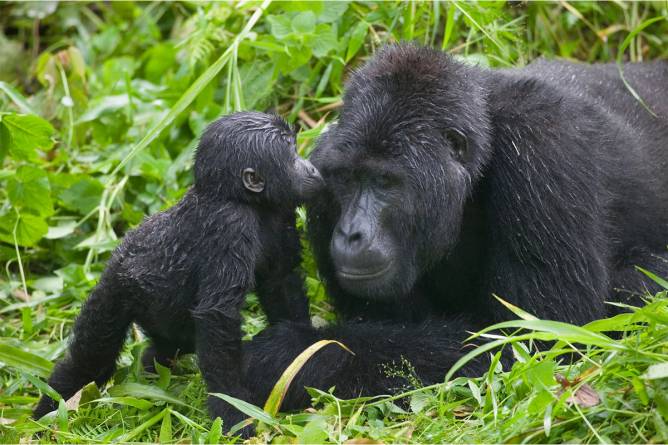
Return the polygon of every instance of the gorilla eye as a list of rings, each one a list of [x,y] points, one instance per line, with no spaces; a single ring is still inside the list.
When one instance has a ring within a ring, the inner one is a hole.
[[[464,134],[460,131],[456,129],[450,129],[445,132],[445,136],[452,145],[453,151],[458,160],[462,162],[466,159],[469,149],[468,140]]]
[[[252,168],[245,168],[242,173],[242,180],[245,188],[250,191],[256,193],[263,192],[265,185],[265,183],[261,176]]]
[[[392,186],[393,182],[392,178],[386,175],[381,175],[376,178],[376,183],[379,187],[384,188],[388,188]]]

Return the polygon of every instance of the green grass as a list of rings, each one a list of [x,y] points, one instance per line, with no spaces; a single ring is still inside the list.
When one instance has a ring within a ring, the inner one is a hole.
[[[192,355],[182,358],[174,370],[160,369],[158,375],[143,373],[138,359],[146,340],[134,329],[113,380],[106,388],[85,387],[78,403],[62,404],[56,415],[39,423],[28,418],[53,363],[62,356],[74,318],[120,237],[147,216],[176,203],[191,183],[192,152],[202,127],[221,114],[240,109],[273,109],[298,125],[301,153],[308,154],[324,125],[336,117],[346,73],[369,57],[383,42],[411,40],[441,48],[466,61],[492,67],[521,66],[538,57],[561,57],[589,62],[639,61],[668,57],[668,2],[604,3],[572,2],[548,3],[383,3],[259,2],[235,3],[1,3],[0,13],[0,262],[5,266],[0,277],[0,442],[95,442],[130,441],[211,443],[229,441],[219,421],[211,421],[204,410],[206,393]],[[488,373],[475,379],[457,378],[424,388],[412,375],[410,363],[397,363],[387,371],[407,377],[405,394],[343,401],[328,392],[312,391],[314,408],[300,413],[275,414],[276,400],[268,404],[270,414],[247,406],[260,419],[257,441],[319,443],[366,439],[381,442],[668,442],[668,299],[665,292],[647,298],[647,305],[613,319],[595,322],[583,328],[534,319],[517,311],[518,321],[484,334],[496,341],[497,348],[479,352],[498,358],[503,347],[518,359],[511,369],[502,369],[495,359]],[[334,321],[306,244],[305,266],[312,313],[321,323]],[[267,323],[252,295],[244,312],[246,339],[260,331]],[[550,350],[536,350],[534,340],[561,340]],[[575,361],[563,361],[563,353],[577,350]],[[600,331],[619,331],[612,339]]]

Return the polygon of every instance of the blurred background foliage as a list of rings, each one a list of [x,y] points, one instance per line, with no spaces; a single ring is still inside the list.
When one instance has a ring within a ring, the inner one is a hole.
[[[147,216],[174,204],[191,184],[192,154],[203,127],[217,117],[235,110],[251,109],[276,111],[298,127],[301,153],[307,155],[321,130],[335,118],[347,74],[387,42],[414,41],[446,50],[462,60],[491,68],[521,66],[538,57],[558,57],[589,62],[638,61],[668,57],[668,2],[437,2],[185,2],[42,2],[0,2],[0,263],[4,265],[0,280],[0,363],[8,363],[20,350],[28,354],[12,366],[0,366],[0,418],[24,418],[43,384],[40,370],[62,355],[71,323],[120,237]],[[62,441],[91,440],[95,437],[133,439],[100,420],[73,422],[79,435],[66,435],[67,411],[56,438]],[[306,253],[307,284],[316,319],[332,320],[311,256]],[[197,407],[181,412],[206,423],[200,412],[202,389],[187,378],[175,378],[162,389],[177,385],[179,397]],[[126,356],[115,382],[145,381],[136,367],[135,347]],[[264,320],[252,296],[246,314],[245,330],[250,336],[264,327]],[[200,440],[216,438],[205,434],[181,418],[180,434]],[[139,413],[114,413],[130,425],[140,425],[141,408]],[[150,423],[135,436],[155,440],[158,434]],[[142,345],[141,333],[133,333],[133,346]],[[26,432],[45,429],[25,422]]]

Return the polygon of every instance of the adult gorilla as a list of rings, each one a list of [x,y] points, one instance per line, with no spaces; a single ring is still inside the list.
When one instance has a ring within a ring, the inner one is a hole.
[[[334,385],[340,397],[387,393],[401,383],[385,374],[379,364],[407,359],[425,383],[441,381],[448,368],[461,356],[464,333],[513,316],[492,298],[493,293],[538,316],[580,324],[609,314],[605,299],[623,299],[652,285],[633,269],[635,264],[668,276],[668,62],[625,65],[624,75],[657,116],[653,116],[627,91],[615,65],[592,65],[541,61],[521,69],[491,71],[462,64],[443,53],[410,45],[394,45],[384,49],[349,79],[339,122],[323,136],[311,158],[328,182],[328,191],[309,210],[308,230],[326,288],[340,317],[339,325],[320,330],[296,324],[277,325],[261,334],[246,350],[249,383],[260,402],[283,370],[300,351],[321,337],[339,339],[357,354],[352,356],[333,346],[315,356],[302,371],[287,400],[288,408],[307,404],[304,385],[326,389]],[[464,372],[479,373],[482,364],[474,363]]]

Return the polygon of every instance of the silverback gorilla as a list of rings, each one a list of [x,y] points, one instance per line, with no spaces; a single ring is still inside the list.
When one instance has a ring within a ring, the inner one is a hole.
[[[632,301],[634,293],[655,289],[634,268],[635,264],[667,277],[668,269],[668,61],[624,65],[624,75],[655,115],[650,114],[626,89],[615,65],[588,65],[559,61],[540,61],[521,69],[489,70],[462,64],[442,52],[410,45],[395,45],[386,47],[348,79],[340,121],[322,136],[310,159],[327,180],[327,191],[308,208],[308,230],[322,277],[339,316],[338,325],[318,330],[298,323],[281,323],[270,328],[245,347],[245,367],[260,404],[282,371],[298,353],[316,339],[336,338],[356,353],[355,357],[332,346],[313,357],[293,384],[285,408],[302,407],[309,399],[303,387],[336,388],[335,394],[344,397],[390,393],[400,383],[385,374],[379,364],[408,360],[424,383],[439,382],[462,353],[462,341],[469,331],[513,316],[491,297],[494,293],[539,317],[581,324],[611,313],[605,300]],[[465,374],[481,372],[480,361],[463,370]]]

